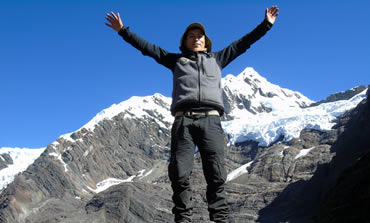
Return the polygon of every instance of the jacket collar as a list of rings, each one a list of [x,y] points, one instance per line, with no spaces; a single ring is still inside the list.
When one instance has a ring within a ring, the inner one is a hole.
[[[187,57],[191,57],[201,55],[203,54],[207,56],[208,58],[211,54],[211,53],[207,51],[194,52],[190,51],[186,51],[182,52],[182,55]]]

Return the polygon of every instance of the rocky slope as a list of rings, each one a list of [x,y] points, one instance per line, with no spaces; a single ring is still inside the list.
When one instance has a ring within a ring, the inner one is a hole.
[[[335,155],[333,159],[328,162],[324,162],[317,165],[312,177],[304,180],[299,180],[289,185],[268,205],[259,212],[259,217],[258,221],[263,222],[349,222],[368,222],[370,215],[368,211],[370,207],[370,187],[369,174],[370,168],[369,164],[370,144],[370,103],[368,99],[363,101],[354,109],[344,114],[337,120],[337,124],[331,132],[335,140],[331,143],[329,152]],[[370,95],[369,89],[366,95]]]
[[[326,98],[325,100],[321,100],[317,102],[311,103],[310,106],[316,106],[323,103],[331,102],[341,100],[347,100],[352,97],[365,90],[367,88],[364,86],[359,86],[343,92],[339,92],[331,95]]]
[[[20,174],[0,194],[0,222],[110,222],[150,223],[159,222],[173,222],[170,184],[167,175],[167,168],[169,156],[171,117],[168,110],[170,102],[168,98],[157,94],[152,96],[140,98],[134,97],[128,101],[104,110],[82,128],[72,133],[64,135],[48,146],[38,159],[25,171]],[[361,159],[369,145],[365,136],[369,135],[368,128],[368,116],[362,114],[369,106],[365,99],[356,109],[341,116],[332,130],[322,131],[311,129],[304,129],[299,136],[288,141],[277,141],[269,146],[261,148],[256,141],[245,141],[225,147],[227,168],[229,174],[227,188],[232,214],[236,222],[312,222],[315,216],[326,215],[332,212],[343,200],[332,202],[332,197],[342,193],[343,182],[351,182],[352,178],[343,179],[343,171],[352,172],[355,179],[357,166],[362,169],[366,158]],[[239,94],[229,84],[224,85],[225,102],[229,109],[226,119],[231,120],[237,118],[235,111],[248,109],[251,113],[272,112],[275,102],[266,103],[268,98],[280,98],[275,106],[282,100],[289,107],[307,107],[311,101],[299,94],[286,90],[276,89],[255,74],[246,72],[239,78],[242,84],[247,83],[252,86],[250,94]],[[195,153],[195,164],[191,179],[194,192],[194,222],[209,222],[206,204],[205,191],[206,186],[202,171],[199,154]],[[354,132],[358,131],[364,140],[358,142]],[[354,145],[356,149],[356,156],[347,150]],[[319,207],[320,202],[328,203],[327,209]],[[351,156],[351,162],[344,162],[343,157]],[[321,188],[325,188],[325,196],[319,193]],[[339,188],[331,193],[332,186]],[[225,134],[225,146],[229,139]],[[324,174],[330,172],[330,177]]]
[[[13,161],[10,155],[5,153],[4,154],[0,154],[0,170],[5,168],[9,166],[8,165],[14,164],[13,163]]]
[[[3,147],[5,148],[0,148],[0,193],[2,192],[3,188],[7,186],[11,182],[12,182],[17,174],[27,169],[28,166],[34,162],[34,160],[38,158],[45,148],[32,149],[22,148],[9,148]]]

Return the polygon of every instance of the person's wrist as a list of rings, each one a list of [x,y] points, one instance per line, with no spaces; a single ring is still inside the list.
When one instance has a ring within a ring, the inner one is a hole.
[[[120,27],[115,31],[119,32],[124,29],[124,26],[122,26]]]
[[[118,27],[117,33],[118,32],[124,28],[123,24],[119,24],[121,25]]]

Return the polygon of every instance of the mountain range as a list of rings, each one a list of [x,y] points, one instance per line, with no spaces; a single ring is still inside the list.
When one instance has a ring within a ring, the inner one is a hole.
[[[361,86],[331,95],[325,100],[314,102],[298,92],[282,88],[267,81],[252,68],[246,68],[239,76],[227,75],[222,82],[225,111],[222,122],[225,133],[226,168],[228,172],[227,189],[232,214],[236,222],[348,222],[352,219],[365,219],[368,215],[365,208],[369,206],[369,181],[365,175],[369,169],[368,163],[370,146],[368,87]],[[45,148],[36,150],[0,148],[0,191],[0,222],[128,222],[132,223],[147,222],[173,222],[170,184],[167,175],[167,168],[170,151],[170,130],[173,119],[169,110],[171,99],[159,94],[145,97],[134,97],[101,111],[89,122],[76,131],[63,135]],[[194,192],[194,222],[208,222],[205,192],[206,184],[203,176],[199,154],[195,151],[195,164],[191,179]],[[357,185],[357,180],[361,180],[361,186]],[[346,193],[352,191],[352,197]]]

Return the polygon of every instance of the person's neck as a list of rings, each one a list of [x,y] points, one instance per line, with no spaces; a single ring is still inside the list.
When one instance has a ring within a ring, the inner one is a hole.
[[[190,55],[188,54],[193,55],[201,54],[205,54],[209,53],[205,50],[206,51],[192,51],[186,50],[188,51],[183,52],[183,54],[187,54]]]

